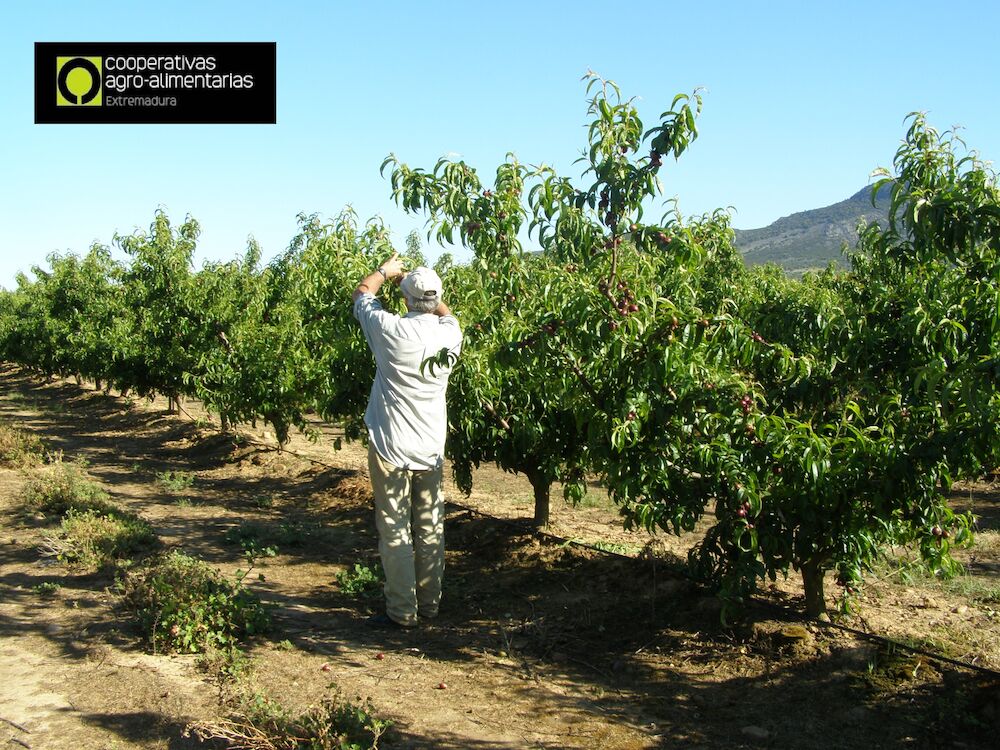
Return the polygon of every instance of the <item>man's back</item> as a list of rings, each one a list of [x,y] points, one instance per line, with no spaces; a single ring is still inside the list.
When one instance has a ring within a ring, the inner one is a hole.
[[[457,319],[450,315],[440,317],[436,314],[411,312],[402,317],[384,310],[373,294],[363,294],[355,301],[354,311],[376,360],[377,370],[365,419],[371,441],[380,455],[395,465],[406,468],[425,469],[439,466],[442,460],[447,427],[445,393],[451,368],[446,365],[424,365],[427,360],[445,348],[457,356],[463,337]]]

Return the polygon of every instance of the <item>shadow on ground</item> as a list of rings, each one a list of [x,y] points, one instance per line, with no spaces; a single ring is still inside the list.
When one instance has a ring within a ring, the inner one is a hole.
[[[9,369],[2,375],[9,394],[0,401],[0,412],[42,436],[52,449],[90,461],[89,471],[119,500],[149,517],[168,546],[179,546],[223,568],[238,564],[248,542],[277,548],[278,558],[260,568],[265,579],[252,585],[274,608],[276,627],[270,642],[287,641],[295,650],[288,663],[305,665],[313,653],[342,658],[346,667],[364,668],[360,652],[415,650],[436,663],[486,669],[516,703],[489,709],[478,703],[462,715],[470,722],[501,734],[523,733],[524,747],[615,747],[614,727],[621,727],[659,747],[919,748],[989,746],[990,732],[999,729],[985,685],[958,671],[924,665],[909,672],[866,646],[809,631],[771,611],[750,610],[739,626],[722,628],[716,599],[654,561],[614,558],[539,538],[526,529],[452,508],[447,518],[448,552],[445,595],[439,619],[415,632],[371,630],[364,619],[378,609],[378,598],[346,594],[336,585],[335,574],[357,563],[374,564],[375,538],[364,477],[350,471],[305,465],[168,415],[127,406],[122,400],[66,384],[44,384]],[[38,553],[21,545],[0,546],[0,587],[22,614],[0,618],[0,636],[35,632],[59,645],[68,659],[86,657],[79,633],[47,629],[42,602],[32,587],[59,579],[63,600],[74,599],[87,632],[128,649],[140,646],[118,631],[121,616],[101,591],[109,579],[38,567],[23,571]],[[168,737],[171,749],[195,747],[180,737],[181,726],[152,710],[129,713],[92,713],[85,719],[129,741]],[[404,715],[383,747],[446,750],[497,747],[459,733],[410,731]],[[194,473],[189,506],[178,505],[178,492],[155,485],[166,471]],[[524,706],[538,706],[537,722],[515,714]],[[267,659],[268,642],[258,642],[253,649]],[[104,616],[105,622],[87,620],[89,609]],[[997,525],[997,516],[986,514],[983,522]]]

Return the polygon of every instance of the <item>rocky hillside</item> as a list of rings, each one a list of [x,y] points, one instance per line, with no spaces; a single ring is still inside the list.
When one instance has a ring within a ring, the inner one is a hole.
[[[809,269],[823,268],[832,260],[841,265],[847,265],[840,248],[845,243],[852,247],[857,243],[857,224],[863,217],[870,223],[875,222],[884,223],[888,213],[888,190],[880,191],[876,205],[871,204],[871,187],[865,187],[849,198],[829,206],[797,213],[779,219],[767,227],[749,230],[736,230],[736,243],[748,265],[758,265],[771,262],[779,264],[791,275],[799,275]]]

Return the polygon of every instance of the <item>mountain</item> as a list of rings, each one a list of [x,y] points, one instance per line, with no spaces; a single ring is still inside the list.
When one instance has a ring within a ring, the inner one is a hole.
[[[864,188],[849,198],[829,206],[797,213],[781,218],[764,228],[745,230],[735,230],[737,248],[742,252],[747,265],[758,265],[771,262],[782,266],[789,275],[798,276],[810,269],[824,268],[832,260],[845,267],[848,263],[840,251],[843,243],[856,247],[858,222],[864,217],[868,222],[885,225],[889,205],[888,190],[880,190],[876,206],[872,205],[871,197],[872,187]]]

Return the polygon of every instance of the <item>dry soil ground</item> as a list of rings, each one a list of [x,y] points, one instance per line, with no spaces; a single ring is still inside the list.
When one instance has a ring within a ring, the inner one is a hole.
[[[623,532],[599,492],[581,509],[555,502],[552,532],[559,537],[606,545],[632,557],[616,557],[537,535],[520,519],[530,516],[530,487],[520,479],[488,468],[477,475],[477,492],[461,502],[510,522],[451,507],[448,514],[446,590],[440,619],[413,632],[372,631],[364,619],[378,609],[378,597],[350,595],[337,584],[337,574],[356,565],[377,566],[368,481],[360,448],[330,451],[330,441],[295,439],[289,452],[273,451],[265,430],[247,431],[250,441],[219,433],[193,403],[180,416],[166,415],[163,403],[127,400],[66,381],[49,383],[8,366],[0,370],[0,419],[38,435],[50,450],[89,463],[89,472],[113,497],[152,523],[166,548],[181,548],[233,576],[242,563],[239,539],[253,536],[278,548],[250,586],[273,607],[274,633],[249,643],[253,682],[289,707],[303,708],[337,689],[370,700],[376,714],[395,722],[382,748],[859,748],[993,747],[1000,725],[1000,687],[987,675],[908,654],[762,605],[750,607],[739,624],[723,628],[712,595],[671,572],[669,563],[697,537],[656,539]],[[226,715],[216,687],[192,657],[151,654],[113,592],[113,575],[69,568],[42,555],[39,546],[52,529],[23,509],[21,489],[33,469],[0,470],[0,746],[35,748],[203,748],[183,731],[187,723]],[[971,574],[947,584],[893,564],[879,570],[846,624],[887,634],[980,665],[1000,669],[1000,504],[996,484],[966,485],[954,500],[980,515],[980,545],[962,554]],[[765,593],[771,602],[795,604],[800,592],[791,580]],[[171,488],[161,480],[167,470],[194,479],[188,488]]]

